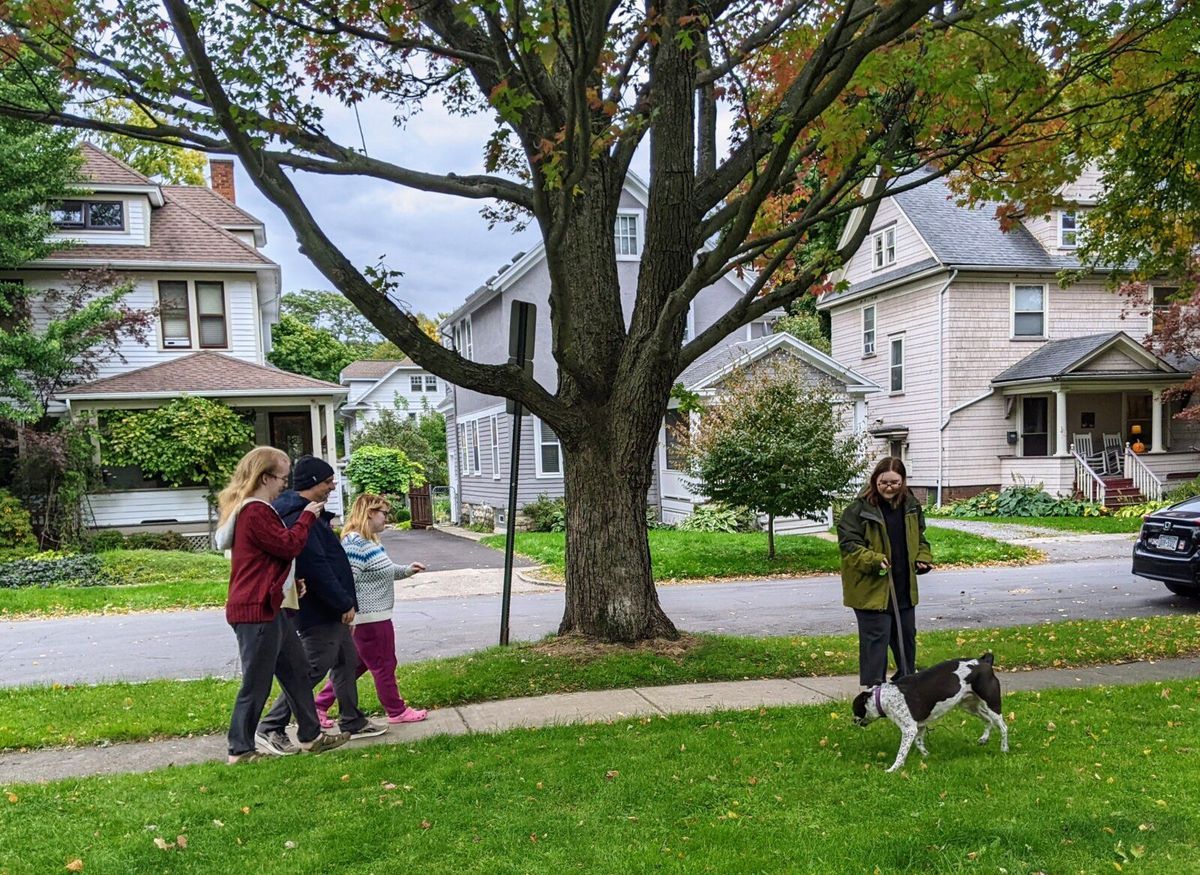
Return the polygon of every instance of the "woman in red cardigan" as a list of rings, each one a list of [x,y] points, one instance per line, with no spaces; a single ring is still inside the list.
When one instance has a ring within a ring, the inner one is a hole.
[[[287,485],[291,467],[288,455],[272,447],[255,447],[240,460],[228,485],[219,496],[220,518],[216,546],[231,552],[231,567],[226,616],[237,638],[242,670],[242,683],[235,702],[228,737],[228,762],[232,764],[256,760],[255,732],[271,688],[272,678],[277,677],[297,719],[300,748],[317,754],[345,743],[346,736],[323,734],[317,719],[304,651],[282,608],[286,591],[297,585],[302,596],[303,582],[294,580],[294,560],[306,543],[310,525],[318,518],[324,503],[310,502],[289,530],[270,504]]]

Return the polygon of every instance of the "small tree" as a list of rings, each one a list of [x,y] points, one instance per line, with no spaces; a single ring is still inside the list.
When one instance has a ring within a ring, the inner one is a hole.
[[[447,458],[444,417],[438,413],[427,411],[416,421],[401,417],[397,410],[386,408],[379,410],[378,419],[367,424],[353,436],[353,448],[375,446],[402,450],[410,460],[420,464],[428,481],[435,485],[445,485],[448,481]]]
[[[285,314],[271,329],[272,337],[272,348],[267,358],[273,365],[284,370],[337,384],[342,369],[358,357],[358,351],[339,340],[328,331],[308,324],[296,317]]]
[[[796,361],[776,359],[767,366],[733,372],[724,384],[717,404],[703,412],[699,432],[686,444],[689,464],[703,491],[711,498],[730,505],[748,507],[768,516],[769,558],[775,557],[774,526],[775,517],[793,515],[819,520],[834,498],[845,494],[865,468],[861,436],[848,434],[832,389],[816,379]]]
[[[127,413],[107,423],[106,455],[109,462],[118,465],[136,465],[147,475],[158,477],[173,486],[204,485],[207,490],[210,512],[218,492],[225,485],[238,461],[254,439],[254,428],[239,414],[219,401],[185,395],[164,406],[150,410]]]
[[[378,446],[363,446],[354,450],[346,469],[346,475],[356,493],[367,493],[399,495],[406,494],[411,486],[419,486],[425,483],[425,476],[421,465],[409,459],[403,450]]]

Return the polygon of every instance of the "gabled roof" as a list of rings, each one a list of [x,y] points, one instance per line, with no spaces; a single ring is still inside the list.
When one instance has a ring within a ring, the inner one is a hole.
[[[174,195],[167,195],[163,206],[154,210],[150,222],[150,246],[83,243],[51,253],[42,263],[84,264],[88,265],[105,264],[119,265],[149,263],[159,266],[165,263],[176,263],[186,266],[244,265],[248,268],[277,265],[254,248],[199,214]]]
[[[346,395],[345,387],[267,366],[254,364],[212,351],[203,351],[70,388],[59,393],[59,397],[70,400],[96,399],[172,397],[186,393],[215,397],[228,397],[262,395]]]
[[[343,382],[347,380],[380,380],[387,376],[398,367],[418,367],[409,357],[401,360],[360,360],[352,362],[345,366],[340,373],[340,377]]]
[[[112,185],[155,186],[155,182],[117,158],[102,150],[90,142],[85,141],[80,144],[80,153],[82,157],[81,173],[89,182]]]
[[[843,384],[849,393],[864,394],[881,390],[877,384],[852,369],[841,364],[825,353],[803,342],[786,332],[779,332],[759,338],[716,347],[695,360],[680,376],[679,380],[688,391],[698,392],[713,387],[737,367],[744,367],[777,350],[792,354]]]
[[[266,244],[264,223],[207,186],[199,185],[169,185],[162,187],[165,195],[169,198],[184,205],[213,224],[226,229],[244,229],[254,231],[257,245],[262,246]]]
[[[1160,378],[1179,380],[1189,375],[1149,351],[1124,332],[1116,331],[1048,342],[996,376],[991,381],[993,386],[1011,385],[1025,382],[1061,379],[1073,376],[1081,378],[1126,379]],[[1141,366],[1132,370],[1087,370],[1087,363],[1116,348],[1133,363]]]

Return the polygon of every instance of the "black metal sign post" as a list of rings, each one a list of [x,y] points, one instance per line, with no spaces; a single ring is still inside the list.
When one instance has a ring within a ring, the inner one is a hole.
[[[499,644],[505,646],[509,644],[509,622],[513,565],[517,492],[520,455],[522,404],[509,398],[506,407],[513,416],[513,424],[510,459],[510,477],[506,526],[506,535]],[[513,301],[511,310],[509,348],[509,363],[515,364],[532,376],[536,306],[527,302]]]

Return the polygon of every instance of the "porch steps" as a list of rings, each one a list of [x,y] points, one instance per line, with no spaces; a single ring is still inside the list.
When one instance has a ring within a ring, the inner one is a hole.
[[[1105,506],[1115,508],[1127,505],[1144,503],[1145,497],[1134,485],[1132,479],[1116,477],[1104,477],[1105,489]]]

